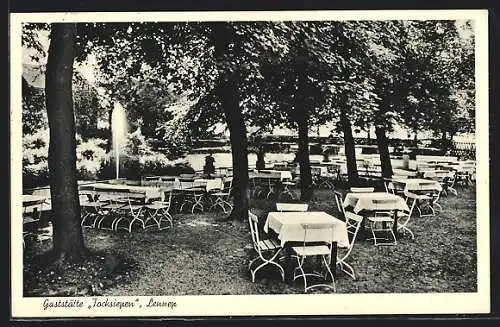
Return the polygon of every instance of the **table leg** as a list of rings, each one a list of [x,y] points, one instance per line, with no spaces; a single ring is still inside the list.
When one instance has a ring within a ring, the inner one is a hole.
[[[337,254],[337,242],[333,242],[332,245],[332,256],[330,266],[331,264],[331,270],[334,277],[335,279],[336,277],[336,272]]]
[[[393,227],[393,231],[395,235],[396,235],[398,227],[398,210],[394,210],[394,214],[393,218],[394,220]]]
[[[293,275],[292,254],[292,250],[291,245],[287,243],[284,246],[285,260],[284,264],[285,278],[285,282],[290,285],[293,281]]]

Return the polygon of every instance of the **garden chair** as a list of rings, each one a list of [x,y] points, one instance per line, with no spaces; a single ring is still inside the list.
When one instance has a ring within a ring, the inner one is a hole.
[[[129,193],[126,197],[118,201],[123,201],[124,205],[116,209],[118,217],[114,222],[112,227],[114,230],[123,229],[131,233],[133,225],[137,222],[141,224],[141,225],[144,230],[146,227],[144,219],[141,216],[143,210],[144,204],[144,195],[135,193]],[[120,226],[121,222],[125,222],[125,226]]]
[[[355,193],[369,193],[374,192],[375,188],[373,187],[351,187],[350,190],[350,192]]]
[[[281,203],[277,202],[276,205],[277,210],[281,212],[304,212],[308,210],[308,204],[306,203]]]
[[[257,272],[263,267],[267,265],[271,265],[277,267],[281,275],[282,280],[284,281],[284,269],[277,261],[278,256],[282,250],[282,248],[278,242],[272,239],[261,239],[258,227],[258,217],[254,214],[248,210],[248,220],[249,222],[252,240],[254,250],[257,252],[258,256],[250,261],[248,266],[251,273],[252,278],[252,282],[255,282],[255,277]],[[262,262],[256,268],[252,269],[252,265],[256,262]]]
[[[435,190],[426,191],[417,193],[418,197],[417,208],[420,217],[427,217],[434,216],[436,212],[435,208],[439,208],[439,210],[443,210],[441,206],[438,202],[440,198],[441,191]],[[423,183],[419,183],[419,186],[425,185],[425,183],[421,182]],[[429,212],[424,213],[426,209]]]
[[[79,191],[79,202],[81,210],[81,228],[91,228],[95,227],[96,220],[99,218],[98,204],[96,202],[94,196],[94,192],[90,191]]]
[[[334,190],[334,196],[337,208],[340,214],[345,215],[345,210],[343,206],[343,202],[344,198],[342,193],[339,191]]]
[[[342,271],[352,278],[356,279],[354,270],[352,266],[346,262],[350,255],[354,246],[359,231],[363,220],[363,216],[348,211],[344,212],[346,225],[347,230],[349,238],[349,245],[345,248],[339,248],[341,249],[345,249],[345,251],[342,255],[339,250],[337,256],[337,263]]]
[[[130,232],[133,224],[138,220],[142,223],[142,227],[144,228],[144,221],[139,217],[142,210],[144,195],[136,193],[132,193],[127,191],[118,191],[105,194],[99,195],[99,201],[104,203],[98,208],[101,210],[101,216],[97,222],[97,228],[111,230],[115,231],[119,228],[125,229]],[[124,222],[126,223],[126,227],[120,226],[119,225]]]
[[[442,191],[446,196],[448,193],[448,192],[456,196],[457,196],[457,192],[455,188],[454,188],[456,181],[456,172],[449,172],[450,175],[443,178],[442,182],[440,183],[443,189]]]
[[[153,201],[152,203],[144,205],[144,214],[145,218],[144,222],[145,228],[155,225],[150,225],[149,222],[152,221],[158,226],[158,230],[162,230],[174,227],[173,226],[173,218],[169,211],[171,206],[172,201],[173,193],[172,191],[165,191],[165,199],[162,201]],[[167,226],[162,227],[162,223],[165,219],[168,223]]]
[[[321,183],[321,168],[319,167],[311,167],[312,183],[313,186],[319,186]]]
[[[405,190],[404,193],[405,197],[410,209],[409,211],[398,211],[398,223],[397,230],[399,231],[401,230],[403,234],[409,233],[412,239],[414,239],[414,235],[412,231],[408,228],[408,224],[413,214],[419,200],[420,195],[418,195],[407,190]]]
[[[179,179],[181,190],[181,197],[182,197],[180,206],[179,211],[182,212],[185,205],[191,205],[191,213],[195,213],[194,212],[197,207],[202,213],[204,211],[204,207],[202,201],[204,197],[205,193],[205,186],[195,186],[194,183],[195,179],[192,177],[181,177]]]
[[[252,196],[254,197],[258,197],[264,193],[267,189],[267,179],[259,177],[256,177],[252,179]]]
[[[118,213],[120,208],[124,207],[126,204],[124,200],[129,194],[117,192],[105,192],[107,193],[96,194],[94,198],[96,202],[94,206],[97,214],[93,227],[97,227],[98,229],[113,230],[117,219],[119,218]]]
[[[393,230],[394,222],[394,217],[393,219],[394,211],[392,210],[387,210],[383,209],[381,210],[375,210],[372,215],[368,215],[367,219],[370,223],[370,230],[373,238],[371,238],[376,246],[381,245],[397,245],[396,237]],[[393,202],[398,201],[391,199],[373,199],[372,201],[375,207],[380,206],[382,207],[387,204]],[[385,235],[384,237],[376,235],[381,234]]]
[[[232,185],[233,177],[227,177],[223,179],[223,183],[222,188],[208,194],[212,197],[215,198],[212,205],[210,209],[214,208],[218,206],[221,207],[224,213],[233,209],[233,205],[230,201],[230,197],[232,192]],[[226,211],[226,207],[228,208]]]
[[[393,184],[392,179],[388,178],[384,178],[382,179],[384,184],[385,190],[388,193],[396,194],[394,183]]]
[[[333,225],[317,224],[310,223],[312,224],[301,224],[304,232],[303,242],[301,246],[293,246],[292,250],[297,261],[297,266],[294,270],[293,281],[302,277],[304,284],[304,292],[307,293],[310,289],[318,287],[325,287],[336,290],[334,277],[330,268],[332,248],[332,242],[323,242],[319,245],[317,245],[318,242],[311,243],[307,237],[309,233],[319,230],[328,230],[333,234]],[[310,269],[306,268],[307,258],[320,259],[320,269],[323,271],[317,271],[314,266]],[[308,285],[307,277],[320,277],[326,282],[330,277],[332,281],[330,285],[323,282],[311,284]]]

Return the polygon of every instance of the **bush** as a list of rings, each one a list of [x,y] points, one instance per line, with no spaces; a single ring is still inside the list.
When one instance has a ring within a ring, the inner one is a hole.
[[[102,167],[102,162],[107,156],[105,151],[103,147],[106,141],[102,139],[90,139],[84,142],[83,142],[78,145],[76,150],[77,160],[77,178],[80,179],[87,180],[98,179],[98,174]]]

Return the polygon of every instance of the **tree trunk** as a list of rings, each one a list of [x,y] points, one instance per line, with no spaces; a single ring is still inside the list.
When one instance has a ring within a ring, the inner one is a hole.
[[[375,130],[378,149],[380,158],[382,173],[382,177],[387,178],[391,178],[393,174],[392,167],[388,145],[388,140],[386,134],[385,128],[381,126],[377,126]]]
[[[414,132],[414,138],[413,143],[414,141],[414,147],[417,148],[418,148],[418,132],[416,129]]]
[[[224,83],[220,87],[221,94],[219,98],[222,104],[226,120],[230,133],[230,139],[232,156],[233,174],[233,209],[227,220],[242,220],[247,219],[249,206],[248,191],[249,178],[248,173],[248,157],[246,128],[244,118],[238,104],[237,95],[237,90],[229,83]]]
[[[229,49],[229,43],[232,38],[233,34],[227,23],[214,23],[212,38],[214,45],[216,64],[218,68],[219,78],[217,89],[217,97],[220,102],[225,115],[226,122],[230,133],[230,138],[233,168],[233,181],[232,185],[233,199],[233,210],[225,220],[244,220],[248,218],[249,201],[248,187],[249,183],[248,168],[248,144],[245,121],[239,104],[238,93],[238,84],[240,76],[237,72],[227,70],[227,65]]]
[[[81,258],[85,251],[80,222],[80,210],[76,172],[76,153],[75,122],[72,97],[72,79],[74,55],[74,41],[75,25],[68,23],[52,23],[51,28],[51,38],[46,69],[46,103],[50,133],[48,161],[50,180],[53,221],[53,248],[57,264]]]
[[[298,131],[298,159],[300,167],[300,181],[301,197],[301,201],[307,201],[311,200],[312,196],[312,181],[311,168],[309,156],[309,150],[308,127],[308,116],[307,109],[302,108],[303,112],[297,117]]]
[[[359,182],[359,175],[358,177],[356,158],[354,137],[353,137],[351,124],[345,112],[345,110],[341,109],[340,120],[341,125],[344,137],[345,151],[347,164],[348,182],[349,186],[356,186]]]

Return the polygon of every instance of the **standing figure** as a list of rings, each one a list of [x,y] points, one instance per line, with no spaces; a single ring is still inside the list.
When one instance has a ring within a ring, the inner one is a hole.
[[[209,176],[210,174],[214,174],[215,172],[215,165],[214,167],[215,160],[213,157],[212,152],[209,152],[209,155],[205,157],[205,164],[203,170],[204,170],[204,174]]]

